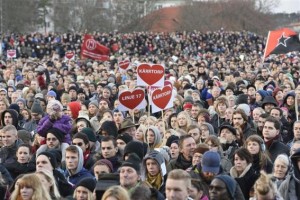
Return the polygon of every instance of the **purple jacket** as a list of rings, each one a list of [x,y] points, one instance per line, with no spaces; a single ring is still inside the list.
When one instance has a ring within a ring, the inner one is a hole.
[[[53,122],[50,119],[48,115],[47,115],[40,120],[38,125],[37,128],[37,132],[40,136],[45,137],[46,137],[47,131],[51,128],[53,127],[58,129],[65,133],[65,137],[63,142],[70,144],[71,142],[71,138],[70,133],[72,126],[72,121],[70,117],[66,115],[61,115],[63,116],[59,119]]]

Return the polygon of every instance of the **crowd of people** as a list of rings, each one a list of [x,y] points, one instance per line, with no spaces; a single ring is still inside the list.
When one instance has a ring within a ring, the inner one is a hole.
[[[2,36],[2,60],[0,66],[0,117],[1,123],[0,136],[0,199],[25,200],[58,200],[62,199],[91,200],[101,199],[134,200],[166,199],[171,200],[242,200],[255,199],[259,200],[300,199],[300,123],[299,119],[300,87],[299,81],[300,56],[299,52],[293,52],[283,55],[273,55],[263,60],[265,38],[249,32],[231,32],[222,30],[212,32],[196,32],[156,33],[145,32],[125,33],[94,33],[94,39],[111,49],[110,58],[106,61],[96,61],[80,58],[83,33],[53,34],[46,35],[35,33],[27,35],[11,34]],[[118,92],[138,88],[136,67],[141,63],[150,63],[162,64],[165,68],[165,80],[170,80],[175,91],[173,107],[151,115],[151,107],[126,111],[119,111]],[[126,59],[130,60],[130,67],[126,70],[119,70],[119,63]],[[6,51],[15,48],[17,57],[13,59],[7,58]],[[67,52],[74,52],[75,58],[65,58]]]

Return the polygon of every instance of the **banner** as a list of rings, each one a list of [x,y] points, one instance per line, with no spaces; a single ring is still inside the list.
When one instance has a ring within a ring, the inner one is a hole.
[[[95,60],[105,61],[109,60],[109,56],[110,50],[106,46],[102,45],[98,42],[95,40],[94,40],[92,36],[86,34],[84,37],[84,39],[81,50],[81,57],[84,58],[89,58]]]
[[[73,51],[69,51],[65,53],[65,60],[74,60],[75,58],[75,53]]]
[[[7,50],[7,59],[9,59],[16,58],[16,54],[17,56],[16,51],[15,49],[10,49],[12,50]]]
[[[263,58],[265,58],[271,54],[283,54],[294,51],[300,51],[300,47],[299,34],[287,28],[283,28],[278,30],[273,31],[269,31],[269,32],[265,49],[264,56]]]

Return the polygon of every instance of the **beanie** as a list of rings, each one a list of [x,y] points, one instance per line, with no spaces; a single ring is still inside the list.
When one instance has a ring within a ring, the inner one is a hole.
[[[133,153],[131,154],[130,154],[127,160],[122,163],[121,167],[128,166],[126,167],[131,167],[136,170],[136,171],[139,175],[140,171],[140,168],[141,160],[137,154]]]
[[[167,139],[166,144],[166,146],[170,147],[172,143],[177,143],[178,145],[179,141],[179,137],[174,135],[172,135]]]
[[[93,192],[96,186],[96,180],[94,178],[88,177],[86,178],[84,178],[79,181],[76,185],[76,188],[80,186],[84,187],[90,191],[91,192]]]
[[[129,154],[134,153],[141,159],[139,160],[142,160],[147,151],[145,153],[144,150],[144,146],[142,142],[138,141],[132,141],[128,143],[127,143],[124,149],[124,157]]]
[[[54,170],[57,166],[57,160],[55,156],[55,154],[52,154],[54,153],[47,151],[43,151],[45,152],[41,152],[37,157],[41,155],[45,155],[49,160],[51,164],[51,165],[53,168]]]
[[[71,90],[75,90],[77,94],[77,87],[73,86],[71,86],[68,91],[69,93]]]
[[[19,137],[24,143],[29,144],[30,141],[32,140],[31,133],[26,130],[18,130],[17,135],[18,135],[18,139]]]
[[[110,169],[110,172],[113,172],[114,171],[113,166],[110,160],[106,159],[101,159],[97,161],[97,163],[102,164],[106,166]]]
[[[81,132],[78,132],[80,133],[76,133],[73,137],[72,140],[76,138],[82,139],[85,144],[89,144],[89,140],[87,135]]]
[[[80,109],[81,111],[81,106],[80,102],[76,101],[68,103],[68,105],[72,114],[72,118],[75,119],[77,119],[79,114]]]
[[[238,134],[236,133],[236,129],[228,123],[223,123],[219,129],[220,134],[222,130],[226,128],[227,129],[234,135]]]
[[[228,175],[219,175],[215,177],[215,178],[220,180],[225,183],[227,189],[229,194],[230,194],[231,198],[232,199],[234,200],[235,199],[235,195],[237,184],[235,180],[231,177]]]
[[[249,117],[251,114],[250,106],[248,104],[242,103],[244,104],[239,104],[236,109],[240,109],[243,110],[245,114]]]
[[[57,96],[55,91],[51,90],[49,92],[48,90],[47,96],[50,96],[56,98],[56,96]]]
[[[119,140],[123,140],[126,144],[133,140],[132,136],[129,136],[131,135],[124,133],[126,134],[121,134],[117,136],[116,140],[121,139]]]
[[[42,115],[43,114],[43,110],[40,104],[40,100],[37,99],[35,100],[34,101],[31,108],[31,112],[34,113],[41,114]]]
[[[187,109],[192,109],[192,103],[186,102],[188,103],[185,103],[183,107],[185,111]]]
[[[92,128],[87,127],[85,128],[84,128],[80,131],[85,134],[86,134],[89,140],[89,141],[94,142],[98,141],[97,140],[97,139],[94,132]]]
[[[88,106],[93,105],[98,108],[98,101],[96,100],[92,100],[94,101],[89,102]]]
[[[54,135],[59,141],[61,143],[63,142],[65,135],[65,133],[59,129],[53,127],[51,128],[48,130],[47,129],[47,134],[50,133]]]
[[[220,161],[221,163],[220,155],[216,152],[210,151],[208,151],[204,153],[202,160],[202,171],[205,172],[211,172],[216,174],[219,173],[220,167]]]
[[[236,101],[236,105],[243,104],[248,104],[248,95],[244,94],[239,94],[237,97]]]
[[[104,131],[106,131],[109,136],[114,136],[112,137],[117,138],[118,134],[118,129],[115,122],[113,121],[104,121],[102,124],[100,129]]]
[[[16,101],[16,103],[21,102],[26,106],[26,100],[23,98],[18,98]]]
[[[20,108],[18,104],[14,103],[12,103],[11,105],[10,103],[9,109],[11,109],[15,111],[19,114],[20,112]]]

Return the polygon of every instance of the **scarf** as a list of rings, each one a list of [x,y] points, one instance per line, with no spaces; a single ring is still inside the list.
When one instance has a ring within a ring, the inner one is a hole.
[[[84,163],[85,165],[88,159],[90,154],[90,150],[86,150],[83,155],[84,159]]]
[[[147,177],[146,182],[147,182],[154,188],[158,190],[159,190],[159,189],[162,184],[162,178],[161,173],[156,174],[158,175],[152,176],[148,173],[147,172]]]
[[[265,143],[265,144],[267,148],[268,149],[269,149],[273,142],[273,141],[278,139],[279,138],[279,134],[272,139],[266,142]]]

